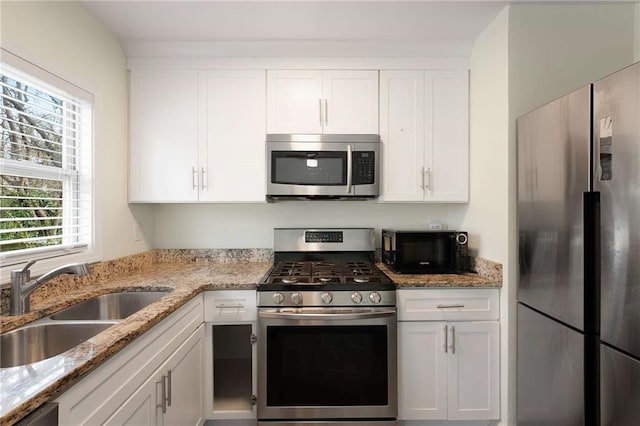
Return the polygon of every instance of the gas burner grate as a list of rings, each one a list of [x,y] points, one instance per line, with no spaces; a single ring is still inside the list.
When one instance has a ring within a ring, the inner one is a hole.
[[[320,285],[325,284],[352,284],[385,283],[391,281],[374,265],[367,262],[338,262],[316,261],[285,261],[276,263],[271,273],[265,283],[283,284],[287,285],[310,284]]]

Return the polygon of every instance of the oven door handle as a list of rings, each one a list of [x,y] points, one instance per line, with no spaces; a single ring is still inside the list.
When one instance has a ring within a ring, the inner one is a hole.
[[[292,319],[297,320],[312,319],[333,320],[337,321],[344,320],[368,319],[389,317],[397,315],[395,310],[382,310],[384,311],[365,312],[357,313],[359,312],[339,313],[304,313],[282,312],[259,312],[259,317],[262,318],[285,319]]]

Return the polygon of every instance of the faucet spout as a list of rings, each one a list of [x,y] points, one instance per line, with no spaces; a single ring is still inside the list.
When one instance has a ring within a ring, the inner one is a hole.
[[[29,269],[35,261],[31,261],[21,270],[12,271],[11,278],[10,309],[10,315],[19,315],[29,312],[30,308],[30,297],[31,293],[51,279],[62,274],[72,274],[78,276],[82,276],[87,274],[91,271],[89,265],[85,263],[77,263],[65,265],[52,270],[46,273],[30,282],[30,273]]]
[[[48,272],[35,279],[32,284],[27,285],[35,285],[34,289],[38,287],[43,284],[47,281],[59,275],[64,274],[72,274],[78,276],[82,276],[87,274],[90,272],[90,268],[88,264],[84,263],[73,263],[75,264],[70,264],[59,267]]]

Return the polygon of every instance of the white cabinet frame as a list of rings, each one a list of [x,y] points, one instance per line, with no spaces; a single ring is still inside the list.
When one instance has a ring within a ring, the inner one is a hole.
[[[500,416],[500,355],[499,350],[498,289],[432,289],[418,290],[398,290],[398,340],[399,420],[497,420]]]

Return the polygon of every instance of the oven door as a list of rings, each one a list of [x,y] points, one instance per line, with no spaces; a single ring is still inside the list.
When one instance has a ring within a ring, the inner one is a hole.
[[[361,143],[355,144],[345,143],[267,142],[267,194],[271,197],[372,197],[379,195],[379,185],[376,180],[379,173],[377,164],[378,144]]]
[[[390,308],[355,309],[333,308],[295,308],[259,309],[258,360],[258,419],[263,420],[288,420],[369,419],[373,420],[396,419],[397,413],[396,351],[396,309]]]

